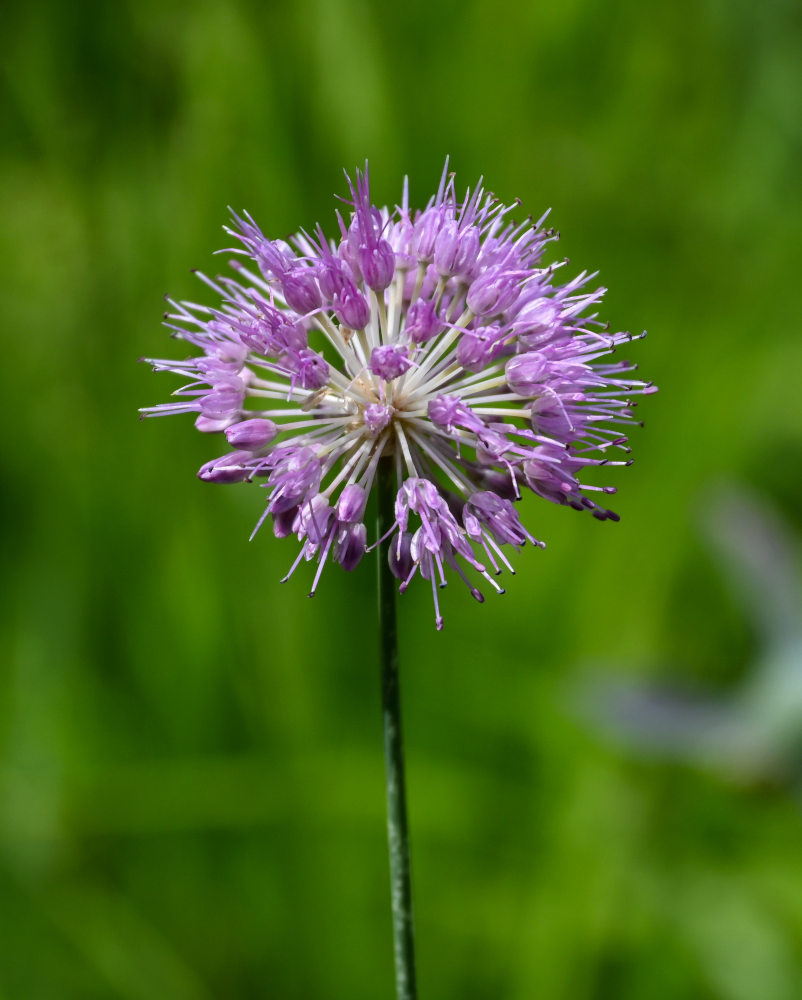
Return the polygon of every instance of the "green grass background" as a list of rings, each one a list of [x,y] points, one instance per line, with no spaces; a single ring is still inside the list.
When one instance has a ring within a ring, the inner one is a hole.
[[[643,759],[598,736],[570,707],[583,678],[620,674],[728,692],[749,672],[757,639],[698,531],[710,485],[726,478],[759,489],[799,525],[802,408],[799,315],[802,83],[800,8],[788,0],[511,4],[413,0],[384,8],[364,0],[39,2],[5,14],[0,158],[4,424],[2,464],[3,590],[0,614],[0,992],[1,1000],[374,1000],[393,995],[372,564],[349,577],[330,569],[313,602],[301,577],[279,587],[296,545],[248,535],[264,500],[258,488],[201,485],[194,472],[218,447],[186,418],[138,423],[136,407],[166,400],[176,382],[135,362],[176,350],[160,325],[163,293],[208,301],[189,267],[213,269],[228,205],[247,208],[275,236],[321,221],[330,231],[343,173],[369,158],[376,199],[392,203],[406,172],[417,204],[432,192],[447,152],[463,186],[484,174],[491,189],[537,215],[548,206],[574,268],[601,269],[612,326],[651,332],[631,353],[662,393],[645,401],[633,468],[615,475],[621,524],[604,524],[543,502],[525,502],[527,524],[549,547],[521,554],[508,594],[478,609],[457,584],[445,593],[446,630],[435,634],[427,589],[413,586],[400,605],[421,997],[425,1000],[794,1000],[802,988],[802,814],[789,785],[736,786],[693,767]]]

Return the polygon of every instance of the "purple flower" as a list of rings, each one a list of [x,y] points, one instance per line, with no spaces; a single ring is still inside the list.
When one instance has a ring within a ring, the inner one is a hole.
[[[341,290],[332,299],[331,305],[334,315],[341,325],[352,330],[364,330],[370,320],[371,314],[370,308],[365,297],[359,290],[354,282],[347,278],[343,282]]]
[[[634,365],[608,357],[635,337],[611,332],[595,316],[604,288],[591,288],[586,272],[560,285],[541,257],[556,234],[539,223],[508,221],[511,210],[478,186],[458,201],[452,176],[445,169],[437,192],[420,211],[410,211],[406,192],[395,211],[371,205],[367,168],[349,182],[351,215],[339,220],[339,242],[330,241],[319,226],[286,242],[268,240],[250,216],[235,216],[229,232],[239,241],[234,278],[200,276],[219,298],[214,307],[173,301],[166,322],[172,333],[202,353],[185,361],[152,360],[154,370],[172,372],[184,380],[173,402],[144,409],[146,416],[192,413],[201,432],[223,432],[234,451],[205,463],[198,475],[204,482],[260,482],[268,496],[254,532],[270,517],[276,537],[296,536],[301,548],[285,580],[303,563],[314,562],[313,594],[328,561],[353,571],[370,546],[364,516],[381,457],[394,457],[397,474],[395,521],[389,532],[388,559],[403,592],[417,575],[431,583],[438,629],[442,624],[437,592],[454,573],[481,602],[481,581],[503,593],[495,576],[512,569],[508,552],[542,544],[521,523],[515,503],[527,489],[544,498],[611,521],[618,517],[598,501],[615,489],[581,482],[587,468],[630,465],[626,425],[634,425],[634,397],[655,392],[653,384],[632,379]]]
[[[370,359],[369,368],[374,375],[385,381],[392,381],[408,371],[412,364],[408,356],[408,348],[392,344],[384,344],[373,348]]]
[[[443,324],[438,320],[436,308],[433,302],[423,299],[418,299],[410,304],[406,313],[405,333],[412,343],[420,344],[432,339],[443,328]]]
[[[371,435],[375,437],[388,426],[392,419],[394,411],[392,407],[386,405],[381,403],[369,403],[364,407],[363,414],[363,420]]]
[[[247,451],[258,451],[270,443],[277,436],[277,426],[272,420],[261,418],[251,418],[236,423],[228,427],[225,433],[229,444]]]

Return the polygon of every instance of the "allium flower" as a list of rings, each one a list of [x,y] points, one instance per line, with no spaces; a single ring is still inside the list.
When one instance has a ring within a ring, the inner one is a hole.
[[[237,277],[201,278],[221,299],[216,307],[171,301],[166,325],[203,354],[183,361],[151,360],[155,370],[171,371],[190,380],[174,393],[179,401],[144,409],[145,416],[195,412],[198,430],[223,433],[233,449],[205,464],[197,475],[209,483],[263,480],[268,502],[253,534],[270,515],[275,536],[296,535],[302,547],[285,580],[302,561],[315,561],[312,595],[329,560],[353,571],[367,550],[366,505],[382,456],[394,459],[398,492],[388,555],[402,592],[417,574],[432,583],[437,629],[442,627],[437,591],[453,570],[480,602],[483,598],[471,575],[503,593],[495,577],[511,566],[503,547],[542,546],[520,522],[514,503],[526,488],[548,500],[615,521],[618,516],[586,495],[615,493],[614,487],[581,484],[580,478],[588,467],[630,464],[623,426],[634,423],[631,396],[657,391],[652,384],[631,380],[632,363],[600,361],[633,336],[609,332],[594,311],[605,289],[587,287],[594,275],[583,273],[561,285],[556,279],[560,264],[541,265],[544,249],[559,236],[540,221],[508,222],[511,210],[479,185],[459,202],[446,165],[437,193],[422,211],[410,211],[406,182],[401,203],[392,211],[371,205],[367,168],[350,183],[349,219],[337,214],[340,241],[329,241],[319,226],[313,236],[303,231],[287,242],[267,239],[249,214],[233,217]]]

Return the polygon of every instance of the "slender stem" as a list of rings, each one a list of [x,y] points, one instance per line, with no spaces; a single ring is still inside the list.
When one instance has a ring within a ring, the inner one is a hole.
[[[380,637],[384,747],[385,751],[388,836],[397,1000],[416,1000],[417,994],[415,967],[408,832],[399,682],[397,627],[395,595],[396,581],[389,567],[386,549],[378,546],[378,602]],[[393,458],[383,456],[378,465],[378,529],[380,538],[389,531],[394,521],[395,485]]]

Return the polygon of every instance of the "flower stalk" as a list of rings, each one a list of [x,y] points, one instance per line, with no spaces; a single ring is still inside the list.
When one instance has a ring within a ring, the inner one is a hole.
[[[381,682],[386,782],[388,840],[396,986],[398,1000],[416,1000],[417,994],[414,955],[414,942],[404,760],[399,681],[398,637],[395,594],[396,584],[385,550],[378,545],[378,603],[380,638]],[[396,495],[393,457],[382,457],[377,469],[378,537],[382,537],[391,529],[395,519],[394,506]]]

